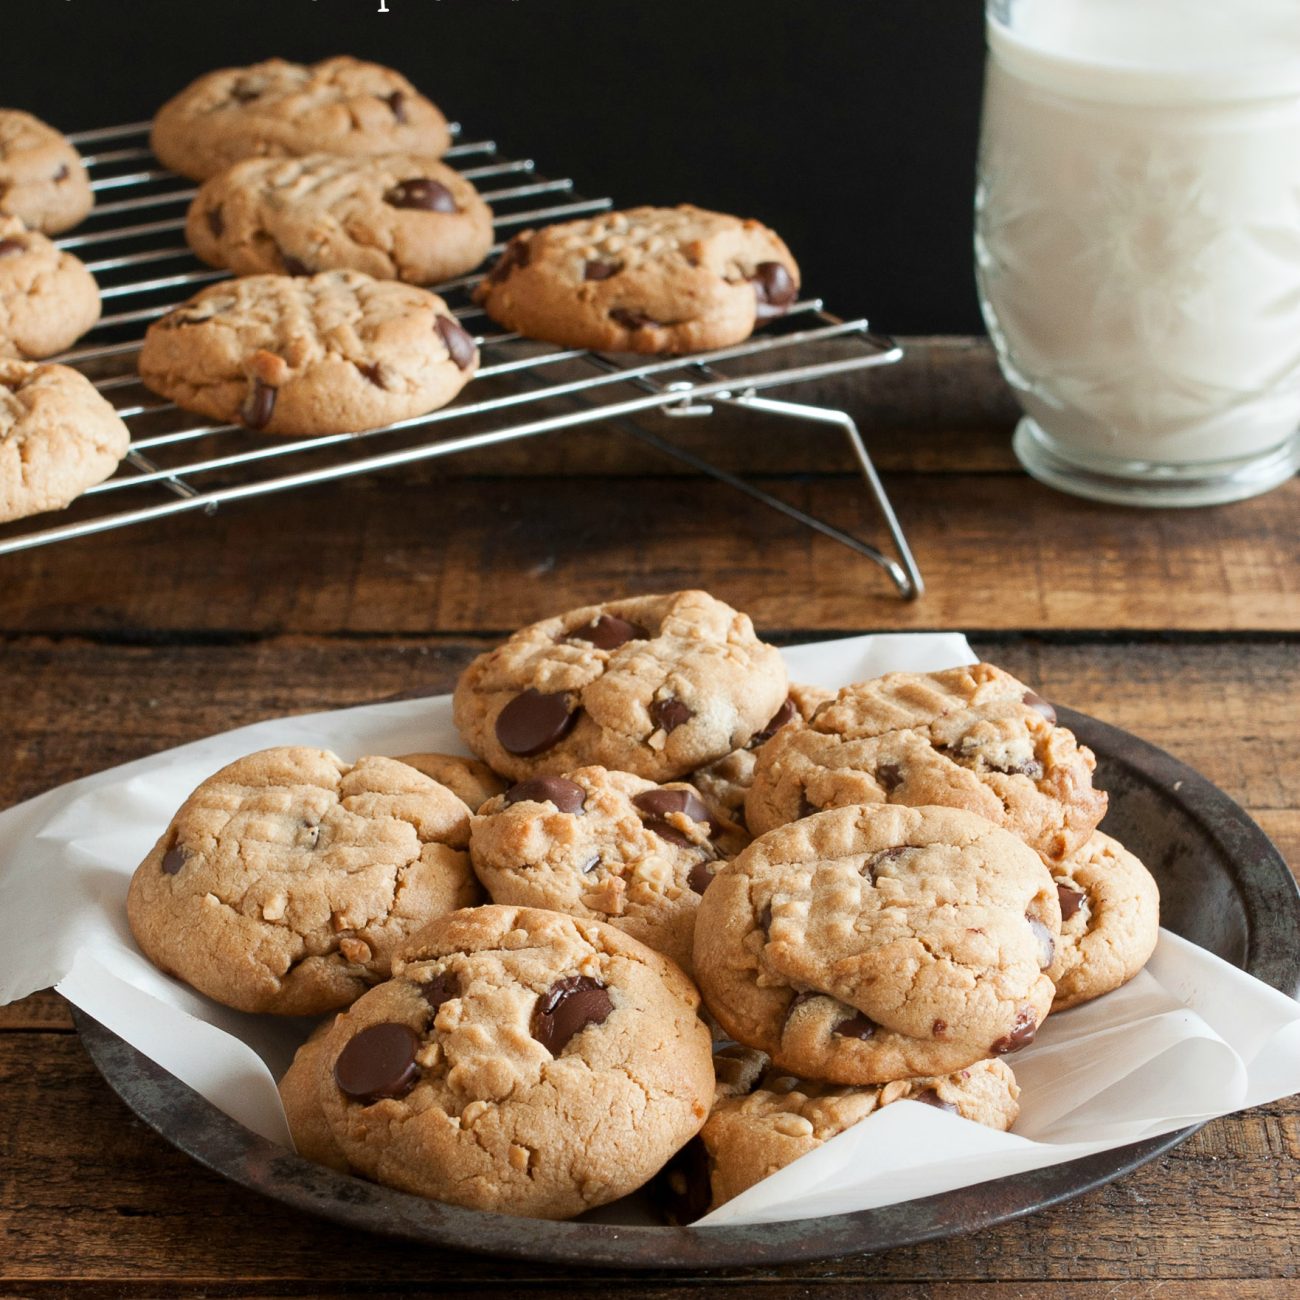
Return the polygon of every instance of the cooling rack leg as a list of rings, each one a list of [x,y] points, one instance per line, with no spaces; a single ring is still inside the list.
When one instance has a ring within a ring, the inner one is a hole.
[[[672,444],[629,420],[617,422],[620,428],[657,451],[723,483],[871,560],[887,573],[901,597],[911,601],[924,593],[924,582],[901,527],[853,419],[844,411],[764,398],[750,392],[733,396],[711,396],[709,400],[792,418],[839,426],[845,433],[864,480],[888,528],[898,559],[892,559],[878,548],[766,492],[746,480]]]

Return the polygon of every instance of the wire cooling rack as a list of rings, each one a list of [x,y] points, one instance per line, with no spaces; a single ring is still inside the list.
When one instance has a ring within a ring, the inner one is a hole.
[[[911,551],[854,421],[843,411],[761,396],[762,391],[898,361],[903,352],[892,340],[871,332],[865,319],[843,320],[824,311],[820,299],[801,299],[784,317],[741,344],[697,355],[645,357],[562,349],[496,330],[469,296],[481,272],[433,286],[475,337],[483,354],[479,373],[454,403],[437,412],[362,432],[301,439],[257,435],[240,426],[207,423],[150,393],[134,372],[144,328],[202,286],[230,275],[199,264],[183,241],[185,211],[197,188],[156,164],[148,146],[147,121],[73,133],[90,173],[97,204],[83,225],[55,242],[84,260],[100,284],[105,314],[80,346],[54,359],[82,370],[114,404],[131,431],[131,448],[115,476],[89,489],[51,526],[31,530],[32,519],[0,528],[0,555],[190,511],[212,512],[229,503],[583,426],[611,426],[701,473],[714,477],[874,561],[906,599],[920,595],[924,587]],[[891,542],[894,555],[798,508],[647,429],[633,418],[655,410],[684,418],[708,416],[722,405],[841,428]],[[542,176],[531,159],[504,158],[492,140],[467,140],[458,124],[446,160],[473,181],[493,210],[497,253],[514,230],[610,209],[611,199],[580,197],[572,181]],[[816,344],[845,339],[832,358]]]

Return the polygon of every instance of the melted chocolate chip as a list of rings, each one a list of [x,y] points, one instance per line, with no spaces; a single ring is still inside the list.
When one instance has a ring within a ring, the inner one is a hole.
[[[703,861],[693,866],[688,877],[688,881],[692,890],[699,895],[703,895],[715,876],[710,862]]]
[[[9,237],[4,239],[0,240],[0,258],[13,255],[19,254],[25,251],[27,246],[25,242],[15,237]]]
[[[756,320],[761,321],[770,320],[785,313],[798,292],[795,283],[788,269],[781,262],[767,261],[756,265],[753,281],[756,298]]]
[[[345,1095],[367,1104],[386,1098],[397,1098],[405,1095],[416,1085],[420,1072],[414,1058],[419,1046],[419,1038],[408,1026],[398,1023],[386,1022],[368,1026],[355,1035],[344,1047],[334,1065],[334,1081]]]
[[[611,615],[602,614],[592,622],[567,634],[567,639],[588,641],[598,649],[613,650],[631,641],[649,639],[649,632],[640,624]]]
[[[455,321],[449,317],[440,315],[435,318],[435,327],[447,348],[450,358],[460,370],[464,371],[473,364],[476,354],[476,348],[472,337]]]
[[[683,848],[694,849],[701,847],[670,823],[660,818],[649,818],[644,821],[644,827],[666,841]]]
[[[878,1027],[876,1023],[871,1020],[859,1011],[854,1015],[838,1022],[832,1031],[835,1036],[852,1038],[865,1041],[873,1037]]]
[[[284,272],[292,276],[302,276],[312,274],[310,268],[299,259],[280,250],[280,254]]]
[[[388,95],[385,99],[396,121],[404,124],[407,120],[405,108],[405,101],[406,97],[403,91],[397,90]]]
[[[1051,724],[1055,725],[1057,721],[1057,714],[1052,704],[1031,690],[1026,690],[1022,698],[1024,704],[1037,711]]]
[[[208,226],[214,238],[219,238],[223,235],[225,227],[222,208],[219,204],[207,210],[205,215]]]
[[[555,1056],[560,1054],[573,1037],[589,1026],[601,1024],[613,1010],[613,1003],[604,985],[589,976],[574,976],[558,980],[539,999],[534,1013],[531,1030],[533,1037]]]
[[[179,873],[190,855],[184,847],[177,845],[166,851],[161,863],[162,872],[169,875],[175,875]]]
[[[895,846],[874,854],[865,861],[860,871],[863,876],[869,878],[872,884],[876,883],[879,868],[888,863],[897,860],[906,854],[908,846]]]
[[[747,748],[753,749],[769,740],[779,729],[795,719],[797,711],[793,700],[788,696],[775,714],[763,728],[752,737]]]
[[[504,795],[506,806],[523,801],[550,802],[562,813],[578,814],[584,812],[585,791],[581,785],[561,777],[545,775],[529,779],[512,786]]]
[[[507,279],[514,269],[526,267],[529,263],[531,251],[529,241],[517,234],[508,243],[486,278],[492,283],[499,283]]]
[[[247,427],[256,430],[263,430],[272,418],[277,396],[277,390],[260,379],[254,378],[248,394],[240,408],[240,416]]]
[[[460,978],[455,972],[445,971],[435,976],[421,986],[421,993],[435,1013],[445,1002],[461,996]]]
[[[443,183],[431,178],[413,178],[401,182],[386,191],[383,197],[385,203],[396,208],[451,213],[458,211],[457,205],[451,192]]]
[[[603,281],[610,278],[622,270],[622,263],[599,260],[588,260],[584,267],[584,281]]]
[[[904,775],[899,765],[891,763],[880,764],[875,773],[875,778],[888,797],[904,783]]]
[[[1032,1042],[1036,1034],[1037,1024],[1032,1008],[1024,1007],[1019,1010],[1010,1032],[992,1044],[990,1050],[994,1055],[1005,1055],[1019,1050]]]
[[[959,1109],[956,1105],[941,1098],[938,1092],[933,1088],[927,1088],[911,1097],[910,1099],[953,1114],[959,1114]]]
[[[1033,934],[1039,946],[1039,962],[1040,968],[1046,970],[1051,966],[1055,955],[1055,940],[1050,930],[1042,920],[1027,913],[1026,919]]]
[[[931,1031],[933,1037],[941,1039],[946,1035],[949,1027],[946,1021],[938,1018],[933,1021]]]
[[[664,818],[673,813],[683,813],[695,822],[707,824],[711,835],[722,829],[716,818],[693,790],[686,788],[655,788],[634,796],[632,802],[637,809],[653,818]]]
[[[530,687],[509,702],[498,715],[495,725],[496,738],[508,752],[520,756],[533,756],[554,746],[571,730],[577,720],[577,710],[570,710],[567,693],[542,693]]]
[[[1084,891],[1076,889],[1071,886],[1057,882],[1057,889],[1063,923],[1067,921],[1077,913],[1086,896]]]
[[[694,712],[680,700],[673,698],[655,701],[650,704],[648,712],[653,724],[669,733],[685,723],[695,716]]]
[[[659,323],[638,311],[625,308],[613,308],[608,313],[611,319],[625,328],[632,331],[647,327],[656,327]]]

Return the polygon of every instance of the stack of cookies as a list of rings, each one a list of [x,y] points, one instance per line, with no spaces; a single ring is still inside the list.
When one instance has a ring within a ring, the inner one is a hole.
[[[1019,1090],[1006,1058],[1029,1044],[1046,1016],[1119,987],[1142,967],[1157,941],[1158,892],[1143,864],[1096,828],[1107,802],[1091,783],[1094,761],[1037,694],[991,664],[854,683],[834,693],[789,684],[780,652],[757,638],[749,618],[699,590],[587,606],[524,628],[468,666],[454,693],[454,723],[477,760],[435,753],[364,757],[351,765],[324,751],[285,747],[247,756],[205,781],[180,809],[132,880],[127,911],[140,946],[157,965],[220,1001],[247,1011],[328,1016],[299,1052],[280,1087],[299,1152],[332,1168],[468,1207],[554,1219],[577,1215],[654,1181],[678,1223],[705,1213],[884,1106],[909,1099],[1005,1130],[1015,1121]]]

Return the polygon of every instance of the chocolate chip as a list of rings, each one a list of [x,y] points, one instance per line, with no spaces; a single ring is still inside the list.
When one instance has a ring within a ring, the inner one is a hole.
[[[712,1199],[710,1165],[706,1146],[697,1135],[675,1154],[657,1177],[652,1189],[662,1206],[666,1219],[682,1227],[693,1223],[707,1212]]]
[[[953,1103],[943,1100],[934,1088],[927,1088],[911,1097],[910,1099],[953,1114],[959,1114],[959,1108]]]
[[[659,323],[638,311],[624,308],[614,308],[609,311],[610,318],[627,329],[633,331],[647,327],[656,327]]]
[[[653,818],[666,819],[670,813],[683,813],[695,822],[707,824],[711,835],[721,830],[721,825],[709,809],[694,791],[686,788],[655,788],[634,796],[631,801],[637,809]]]
[[[580,870],[583,875],[587,875],[601,865],[601,857],[597,854],[589,858],[585,863],[581,865]]]
[[[1051,724],[1055,725],[1057,721],[1057,714],[1052,704],[1031,690],[1026,690],[1022,698],[1024,704],[1037,711]]]
[[[794,701],[788,696],[776,713],[762,729],[754,734],[749,743],[748,748],[753,749],[770,739],[779,729],[794,720],[797,712]]]
[[[405,1024],[386,1022],[367,1026],[349,1040],[334,1064],[334,1081],[344,1094],[366,1104],[385,1098],[396,1098],[406,1095],[415,1085],[421,1072],[414,1059],[420,1043],[417,1035]]]
[[[240,408],[240,416],[247,427],[256,430],[263,430],[272,418],[278,391],[258,378],[254,378],[248,394]]]
[[[380,376],[380,371],[378,363],[370,364],[354,362],[356,369],[372,384],[377,387],[383,388],[384,386],[381,381]]]
[[[225,228],[222,208],[219,204],[206,211],[206,221],[214,238],[220,238],[223,234]]]
[[[645,828],[668,842],[684,848],[695,849],[700,847],[686,835],[671,824],[660,818],[651,818],[644,821]]]
[[[406,97],[403,91],[397,90],[387,96],[386,100],[396,121],[404,124],[407,120],[405,108],[405,101]]]
[[[66,180],[70,173],[67,164],[61,164],[54,174],[52,179],[57,183]]]
[[[554,746],[571,730],[576,721],[577,711],[571,710],[566,692],[542,693],[530,687],[509,702],[498,715],[495,725],[496,738],[508,752],[520,756],[533,756]]]
[[[529,263],[531,251],[529,242],[521,235],[516,235],[508,243],[487,277],[489,283],[499,283],[507,279],[514,269],[526,267]]]
[[[588,641],[598,649],[613,650],[631,641],[649,639],[649,632],[640,624],[611,615],[602,614],[590,623],[567,634],[568,639]]]
[[[161,863],[162,872],[169,875],[177,875],[182,868],[190,855],[184,847],[177,845],[166,851]]]
[[[386,191],[383,197],[385,203],[396,208],[451,213],[459,210],[450,189],[435,179],[422,177],[405,180]]]
[[[793,278],[784,264],[774,261],[758,263],[752,280],[757,302],[756,319],[762,322],[784,314],[796,295],[797,289]]]
[[[899,765],[892,763],[880,764],[873,775],[888,797],[904,783],[904,775]]]
[[[301,276],[313,274],[307,265],[299,259],[280,250],[280,255],[284,272],[292,276]]]
[[[588,260],[584,267],[584,281],[603,281],[610,278],[622,270],[623,264],[619,262],[612,262],[600,260]]]
[[[933,1037],[938,1038],[943,1038],[947,1033],[949,1027],[946,1021],[938,1018],[933,1021],[931,1031]]]
[[[895,846],[871,855],[864,863],[859,873],[869,878],[872,884],[876,883],[878,869],[885,864],[897,860],[906,854],[908,846]]]
[[[1058,882],[1057,889],[1063,923],[1072,918],[1078,911],[1086,896],[1085,892]]]
[[[657,727],[661,728],[666,732],[671,732],[695,716],[694,712],[680,700],[671,697],[666,699],[652,702],[648,711],[651,719]]]
[[[862,1013],[858,1013],[837,1023],[832,1031],[835,1036],[853,1038],[865,1041],[873,1037],[878,1027],[876,1023],[872,1021]]]
[[[1032,1042],[1036,1034],[1037,1024],[1032,1008],[1024,1007],[1019,1010],[1009,1034],[999,1039],[991,1045],[990,1051],[996,1055],[1004,1055],[1021,1049]]]
[[[688,881],[691,889],[699,895],[703,895],[715,876],[710,862],[703,861],[693,866],[688,876]]]
[[[445,971],[435,976],[421,986],[421,992],[435,1013],[445,1002],[461,996],[460,978],[455,972]]]
[[[581,785],[561,777],[545,775],[529,779],[512,786],[504,795],[506,805],[512,805],[521,801],[552,802],[560,812],[578,814],[584,812],[585,791]]]
[[[597,980],[586,976],[573,976],[556,981],[538,1001],[531,1027],[532,1036],[557,1057],[574,1036],[589,1026],[601,1024],[613,1010],[613,1003],[604,985]]]
[[[450,358],[460,370],[464,371],[473,364],[476,354],[476,347],[472,337],[454,319],[439,314],[435,320],[435,327],[448,351]]]
[[[1055,940],[1050,930],[1042,920],[1027,913],[1026,919],[1040,949],[1039,960],[1040,968],[1046,970],[1052,965],[1055,953]]]
[[[11,237],[0,240],[0,258],[21,253],[25,251],[27,246],[24,241],[14,237]]]

